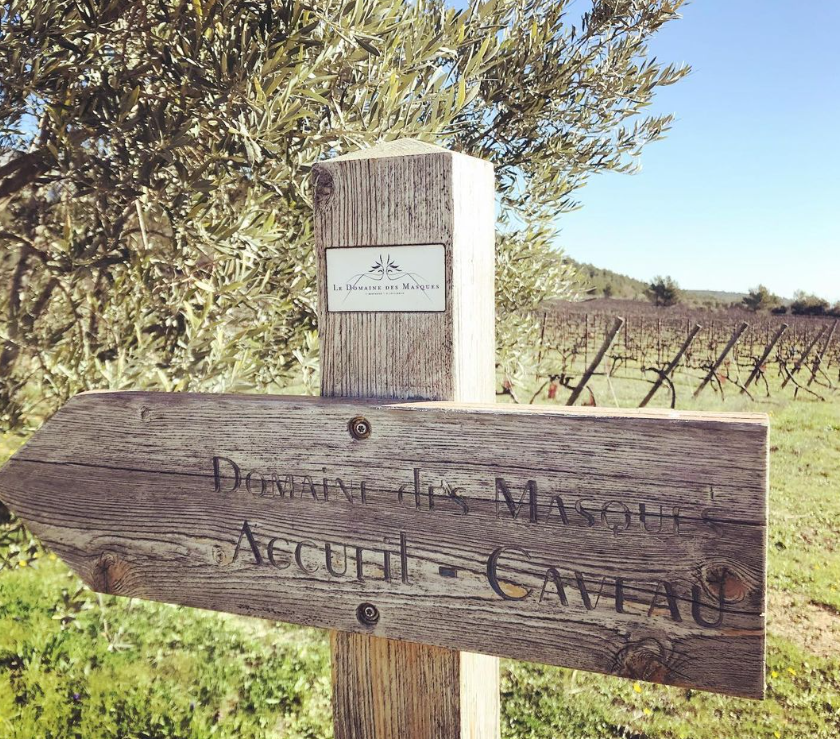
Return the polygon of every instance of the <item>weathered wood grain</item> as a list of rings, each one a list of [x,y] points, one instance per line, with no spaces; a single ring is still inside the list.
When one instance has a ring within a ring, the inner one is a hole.
[[[322,369],[321,382],[323,396],[488,401],[494,396],[494,206],[492,165],[483,161],[418,142],[394,142],[363,153],[356,153],[317,165],[314,176],[316,197],[315,226],[319,281],[319,327]],[[447,284],[446,311],[439,313],[331,313],[327,311],[325,249],[367,246],[405,246],[415,244],[441,244],[445,246]]]
[[[0,471],[0,497],[95,590],[535,661],[753,697],[763,692],[765,551],[767,480],[767,424],[764,416],[373,401],[127,392],[84,394],[73,399]],[[347,424],[361,416],[371,427],[369,438],[354,439]],[[366,618],[362,604],[372,605],[377,619]]]
[[[333,396],[493,402],[494,393],[495,344],[494,337],[495,206],[493,169],[489,163],[414,140],[389,142],[321,164],[315,169],[315,236],[318,267],[322,396]],[[498,739],[500,727],[498,658],[373,636],[341,632],[332,634],[334,727],[338,739]],[[439,244],[444,248],[445,310],[440,313],[335,313],[328,311],[326,250],[370,246],[398,252],[416,244]]]

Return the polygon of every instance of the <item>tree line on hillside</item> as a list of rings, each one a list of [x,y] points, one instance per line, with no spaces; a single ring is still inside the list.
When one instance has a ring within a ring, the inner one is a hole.
[[[586,294],[608,298],[616,298],[637,300],[646,299],[657,307],[668,307],[680,304],[720,309],[741,308],[756,312],[768,312],[779,315],[788,314],[795,315],[840,317],[840,300],[833,305],[826,300],[814,294],[803,291],[796,291],[792,300],[786,301],[761,284],[751,289],[739,300],[725,300],[704,296],[716,294],[699,291],[683,291],[671,276],[657,276],[647,283],[604,269],[597,268],[587,264],[576,265],[577,271],[584,281]]]

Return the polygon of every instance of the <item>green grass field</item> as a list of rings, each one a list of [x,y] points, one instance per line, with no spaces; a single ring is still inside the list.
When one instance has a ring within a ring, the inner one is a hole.
[[[145,602],[97,596],[84,589],[78,579],[13,521],[0,527],[0,739],[235,737],[331,737],[329,703],[329,654],[323,632]],[[769,536],[768,693],[763,703],[511,661],[503,663],[503,736],[510,738],[729,738],[828,739],[840,736],[840,396],[825,403],[780,398],[753,403],[731,391],[724,402],[710,389],[699,402],[677,405],[684,408],[764,411],[771,415],[771,524]],[[601,405],[635,405],[647,389],[641,381],[594,378],[594,394]],[[678,398],[690,398],[689,378],[677,375]],[[13,452],[16,440],[0,440],[0,459]]]

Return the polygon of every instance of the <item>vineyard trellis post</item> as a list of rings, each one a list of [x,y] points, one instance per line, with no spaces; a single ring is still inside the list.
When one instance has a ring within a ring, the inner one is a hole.
[[[742,322],[737,328],[721,353],[711,367],[698,388],[693,395],[694,399],[698,397],[709,382],[714,378],[717,371],[723,363],[730,352],[748,326],[747,322]]]
[[[584,326],[584,366],[586,366],[588,362],[588,350],[589,328],[589,316],[588,313],[585,317]]]
[[[768,342],[761,356],[757,361],[755,366],[741,389],[741,394],[746,393],[749,386],[760,374],[767,359],[788,328],[788,324],[782,323],[777,330],[773,337]]]
[[[662,363],[662,351],[661,318],[657,317],[657,363],[660,364]]]
[[[786,376],[781,386],[783,390],[793,378],[794,375],[798,373],[802,366],[807,360],[814,348],[819,342],[828,327],[823,325],[811,341],[807,345],[795,363],[793,369],[786,372]]]
[[[601,346],[592,361],[586,369],[580,381],[571,394],[567,401],[566,405],[570,406],[574,404],[582,392],[597,369],[613,342],[616,336],[624,324],[624,319],[620,317],[615,317],[614,322],[607,334]]]
[[[659,372],[658,376],[652,387],[638,407],[645,407],[654,396],[664,382],[666,377],[672,374],[679,364],[683,356],[690,347],[696,336],[703,327],[699,324],[695,324],[691,330],[680,348],[674,357],[665,369]]]
[[[822,348],[820,349],[815,357],[811,370],[811,376],[807,384],[809,388],[816,378],[821,366],[823,357],[829,348],[833,338],[838,322],[836,319],[832,324]]]
[[[548,318],[548,310],[544,308],[542,312],[540,335],[538,346],[538,353],[535,371],[535,380],[539,380],[540,368],[543,357],[543,352],[545,344],[546,325]]]

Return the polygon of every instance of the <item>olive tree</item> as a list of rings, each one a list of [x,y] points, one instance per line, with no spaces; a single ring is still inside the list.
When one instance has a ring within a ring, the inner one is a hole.
[[[237,2],[230,0],[13,0],[0,4],[0,415],[5,428],[29,429],[78,390],[97,387],[219,391],[312,387],[318,367],[309,171],[318,160],[391,138],[414,137],[489,159],[495,164],[499,197],[499,362],[512,374],[533,332],[532,310],[544,299],[568,293],[573,275],[553,247],[555,218],[575,206],[574,194],[594,172],[633,170],[643,146],[661,136],[672,119],[644,113],[658,87],[678,81],[688,70],[649,57],[647,41],[679,11],[680,0],[594,0],[583,9],[567,0],[476,0],[459,10],[440,0],[352,0]]]

